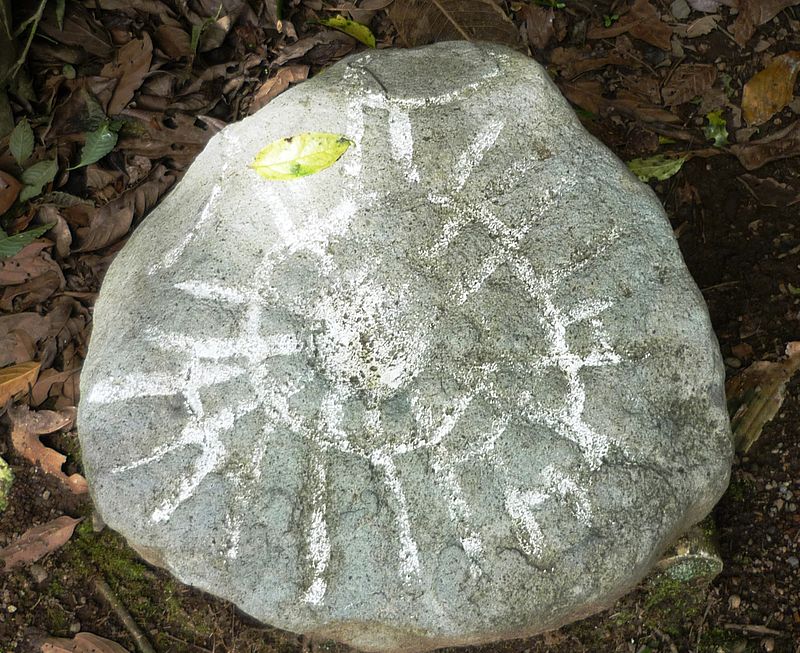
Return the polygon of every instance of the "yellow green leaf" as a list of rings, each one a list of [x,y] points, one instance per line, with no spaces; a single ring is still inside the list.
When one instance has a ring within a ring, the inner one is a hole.
[[[269,180],[289,180],[314,174],[329,167],[339,159],[353,143],[343,135],[320,132],[307,132],[272,142],[259,152],[250,166],[262,177]]]
[[[41,364],[38,362],[31,361],[0,369],[0,405],[4,405],[10,399],[16,395],[27,391],[36,381]]]
[[[367,26],[339,15],[334,17],[320,19],[318,23],[339,30],[351,36],[365,45],[371,48],[376,48],[376,38]]]
[[[714,141],[714,147],[720,147],[729,144],[728,139],[729,134],[726,127],[726,121],[722,116],[722,110],[709,112],[706,116],[708,123],[703,129],[704,135],[709,139]]]
[[[664,180],[669,178],[676,174],[681,168],[687,157],[670,158],[664,155],[657,155],[645,159],[637,158],[626,163],[633,173],[641,180],[646,182],[653,178],[657,180]]]

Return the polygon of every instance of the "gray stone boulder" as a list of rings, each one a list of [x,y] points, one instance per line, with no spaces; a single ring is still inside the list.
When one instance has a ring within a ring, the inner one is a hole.
[[[687,271],[656,195],[584,129],[539,64],[504,47],[457,42],[410,50],[373,51],[350,57],[216,135],[173,191],[137,230],[108,271],[96,308],[94,331],[83,374],[79,425],[85,471],[98,509],[109,526],[182,581],[228,599],[256,618],[284,629],[345,642],[367,651],[413,651],[530,635],[594,613],[636,584],[677,536],[708,513],[727,485],[732,452],[719,351],[702,298]],[[339,134],[353,142],[339,160],[315,174],[290,181],[266,181],[250,165],[272,141],[309,132]]]

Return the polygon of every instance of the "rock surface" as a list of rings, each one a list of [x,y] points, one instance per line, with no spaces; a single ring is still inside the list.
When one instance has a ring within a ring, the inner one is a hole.
[[[84,370],[79,425],[85,469],[98,508],[108,524],[182,580],[232,601],[259,620],[293,631],[341,640],[368,651],[414,651],[528,635],[587,615],[607,605],[639,580],[671,541],[710,510],[727,485],[732,452],[718,347],[701,296],[685,268],[665,214],[654,194],[584,129],[541,67],[526,57],[497,46],[444,43],[417,50],[371,52],[348,58],[215,137],[168,198],[145,220],[112,265],[97,303],[93,337]],[[346,135],[354,143],[339,161],[315,175],[292,181],[265,181],[249,167],[260,150],[276,139],[311,131]]]

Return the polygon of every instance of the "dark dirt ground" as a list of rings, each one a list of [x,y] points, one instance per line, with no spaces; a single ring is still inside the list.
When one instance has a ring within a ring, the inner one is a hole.
[[[218,15],[218,1],[68,0],[64,31],[54,28],[51,1],[24,64],[30,84],[14,84],[9,94],[16,122],[27,115],[37,137],[33,160],[57,156],[60,170],[51,187],[91,201],[78,207],[50,194],[13,207],[0,218],[0,224],[9,234],[58,217],[58,226],[46,234],[45,252],[0,263],[0,366],[40,360],[40,382],[14,402],[38,409],[64,409],[76,404],[75,380],[88,337],[90,311],[104,271],[130,230],[166,189],[169,175],[179,176],[212,133],[286,87],[363,45],[308,21],[338,6],[335,2],[287,2],[281,31],[277,31],[269,3],[227,0]],[[644,20],[637,31],[603,38],[586,38],[607,16],[622,15],[611,26],[623,24],[630,2],[566,2],[566,7],[549,9],[525,2],[499,2],[519,30],[523,46],[548,67],[588,127],[625,160],[670,151],[691,156],[677,175],[652,184],[667,209],[687,264],[706,299],[730,376],[758,360],[778,360],[800,329],[800,219],[800,139],[792,132],[778,138],[782,156],[746,171],[728,145],[713,151],[702,131],[705,113],[722,108],[732,143],[753,142],[800,122],[798,98],[755,130],[748,130],[739,113],[743,85],[775,56],[800,48],[800,3],[728,1],[710,12],[676,18],[667,1],[651,0],[656,22],[669,26],[667,49],[656,47],[660,26]],[[790,382],[782,408],[749,452],[735,460],[730,488],[713,512],[724,570],[712,583],[686,586],[655,577],[597,616],[533,639],[483,647],[479,651],[582,652],[800,652],[800,384]],[[63,515],[85,518],[65,545],[39,560],[0,576],[0,653],[40,651],[43,636],[71,637],[78,632],[93,632],[135,652],[137,643],[97,587],[96,579],[104,579],[159,653],[263,653],[345,649],[299,638],[252,621],[229,604],[186,587],[141,561],[114,533],[93,528],[90,501],[16,451],[5,419],[0,429],[0,453],[15,473],[7,509],[0,516],[0,548],[9,544],[25,530]],[[115,150],[90,167],[67,173],[92,125],[87,119],[94,107],[127,120]],[[666,104],[663,91],[681,64],[711,64],[720,75],[680,104]],[[420,35],[399,35],[383,7],[369,14],[350,14],[371,25],[381,47],[399,47]],[[148,33],[157,46],[151,60],[119,64],[123,73],[105,67],[121,45]],[[74,429],[42,437],[44,444],[67,455],[65,473],[80,472],[80,454]],[[21,172],[5,149],[8,138],[0,140],[0,170],[16,176]],[[22,24],[39,2],[19,2],[14,8],[14,25]],[[767,192],[751,192],[741,178],[748,173],[773,185]],[[687,35],[686,29],[709,16],[719,17],[709,33]],[[753,17],[754,36],[745,39],[735,25],[748,11]],[[206,25],[195,53],[191,43],[192,26]],[[762,24],[765,6],[783,8]],[[8,270],[31,268],[21,281]],[[605,63],[585,65],[589,57],[610,57]],[[114,96],[114,77],[128,95]],[[361,7],[390,6],[389,2],[360,2]],[[48,370],[62,375],[42,385]],[[116,201],[112,215],[101,207]],[[444,37],[432,29],[427,40]]]

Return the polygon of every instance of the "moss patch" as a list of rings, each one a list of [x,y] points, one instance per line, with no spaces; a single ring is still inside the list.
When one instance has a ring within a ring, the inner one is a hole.
[[[13,472],[4,459],[0,456],[0,514],[6,509],[8,501],[8,496],[13,480]]]
[[[709,583],[701,580],[688,582],[677,580],[665,574],[656,574],[648,579],[644,584],[645,595],[643,607],[643,622],[649,629],[658,629],[674,637],[681,637],[702,614],[707,602]]]

